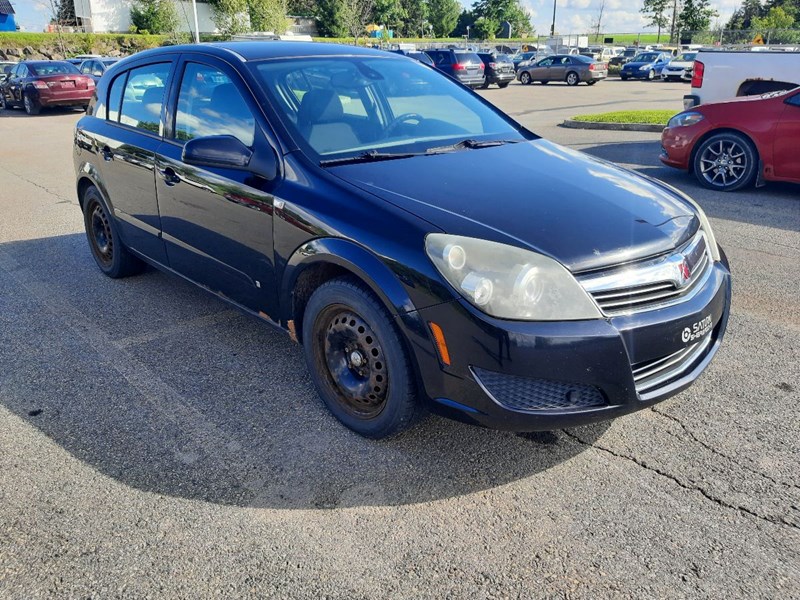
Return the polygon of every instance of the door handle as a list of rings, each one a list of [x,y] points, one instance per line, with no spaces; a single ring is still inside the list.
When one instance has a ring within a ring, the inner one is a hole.
[[[165,169],[159,171],[163,178],[167,186],[173,186],[180,183],[181,179],[179,175],[170,167],[166,167]]]
[[[108,146],[104,146],[101,151],[102,156],[105,161],[109,161],[113,160],[113,153],[111,150]]]

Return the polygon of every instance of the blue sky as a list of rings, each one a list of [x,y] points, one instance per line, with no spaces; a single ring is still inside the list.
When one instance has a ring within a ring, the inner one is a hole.
[[[579,33],[587,31],[597,15],[602,0],[557,0],[556,29],[562,33],[574,32]],[[647,30],[639,12],[642,0],[605,0],[605,6],[602,29],[607,32],[635,32]],[[17,22],[28,31],[41,31],[49,20],[49,0],[11,0],[17,13]],[[538,33],[545,34],[549,32],[553,8],[553,0],[522,0],[523,5],[532,13],[532,21]],[[712,0],[712,4],[720,14],[720,20],[725,22],[740,3],[740,0]],[[461,0],[464,5],[472,3]]]

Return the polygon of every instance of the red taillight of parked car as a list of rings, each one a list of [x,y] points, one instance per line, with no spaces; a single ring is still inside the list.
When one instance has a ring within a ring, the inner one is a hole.
[[[694,60],[694,67],[692,73],[692,79],[691,84],[693,88],[700,88],[702,87],[704,72],[704,64],[698,60]]]
[[[590,71],[594,71],[595,69],[595,65],[594,63],[590,63],[589,65],[589,69]]]
[[[39,80],[34,80],[33,82],[33,86],[38,89],[48,89],[48,85],[46,82]]]
[[[466,69],[466,66],[462,64],[458,63],[454,63],[451,68],[455,71],[464,70]]]
[[[485,67],[484,63],[480,62],[482,63],[479,63],[479,67],[481,70],[485,69]]]
[[[494,69],[497,67],[497,63],[493,62],[491,62],[487,65],[491,68]]]

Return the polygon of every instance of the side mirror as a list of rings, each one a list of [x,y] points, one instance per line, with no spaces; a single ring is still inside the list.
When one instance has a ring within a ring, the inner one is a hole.
[[[192,165],[229,168],[237,168],[241,169],[247,167],[253,154],[251,150],[235,137],[226,135],[200,137],[190,140],[183,146],[182,161]]]

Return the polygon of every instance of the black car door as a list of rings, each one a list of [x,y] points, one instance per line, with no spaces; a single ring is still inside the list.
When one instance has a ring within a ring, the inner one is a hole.
[[[269,181],[259,169],[260,158],[275,166],[275,154],[264,133],[265,123],[249,89],[236,72],[224,62],[207,56],[186,55],[179,65],[177,78],[171,92],[169,132],[158,150],[156,161],[156,185],[164,239],[170,267],[179,273],[253,311],[274,315],[277,302],[273,253],[273,198]],[[233,136],[253,153],[249,165],[242,169],[185,163],[182,159],[185,144],[189,141],[210,136]]]
[[[163,242],[160,237],[161,223],[156,196],[154,170],[156,150],[161,142],[163,131],[162,116],[164,101],[175,62],[161,56],[156,63],[140,63],[116,76],[108,89],[106,119],[89,125],[94,130],[81,132],[91,137],[98,156],[96,161],[110,206],[120,226],[125,244],[163,265],[167,262]]]
[[[24,78],[28,76],[28,70],[27,66],[23,64],[19,64],[12,72],[9,77],[7,85],[7,99],[13,104],[22,104],[22,95],[25,81]]]

